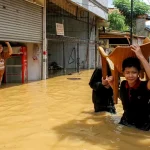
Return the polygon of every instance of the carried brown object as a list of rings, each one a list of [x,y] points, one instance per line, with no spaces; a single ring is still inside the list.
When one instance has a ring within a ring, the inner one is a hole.
[[[108,55],[107,55],[102,47],[100,47],[98,48],[101,56],[102,64],[102,74],[104,78],[106,77],[107,73],[107,63],[109,64],[111,71],[112,75],[114,78],[113,93],[114,91],[114,101],[116,105],[118,102],[118,83],[119,75],[122,74],[122,64],[123,60],[127,58],[128,57],[136,57],[135,53],[131,50],[130,46],[119,46],[115,48],[113,52]],[[142,43],[147,43],[142,45],[140,47],[145,58],[146,58],[147,61],[150,55],[150,41],[147,41]],[[141,78],[143,78],[143,74],[141,72]]]

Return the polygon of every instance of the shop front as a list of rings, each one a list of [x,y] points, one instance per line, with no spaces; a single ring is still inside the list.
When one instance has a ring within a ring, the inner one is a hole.
[[[0,42],[9,41],[12,46],[13,50],[13,54],[6,64],[6,66],[5,77],[6,77],[4,82],[8,83],[13,82],[19,82],[23,83],[31,79],[31,74],[34,74],[34,65],[38,63],[39,76],[32,79],[35,80],[41,79],[41,71],[39,63],[41,63],[41,56],[40,58],[39,54],[43,53],[38,51],[42,51],[43,33],[42,34],[43,22],[43,9],[42,5],[39,5],[35,3],[31,3],[30,1],[22,0],[11,0],[13,1],[7,0],[0,0],[0,21],[1,19],[0,28]],[[25,66],[22,60],[25,58],[26,60],[26,64]],[[39,59],[34,60],[35,56]],[[20,75],[19,79],[16,75]],[[16,49],[19,48],[18,52]],[[39,45],[37,46],[35,48],[35,45]],[[19,65],[20,65],[20,69],[19,69]],[[18,71],[21,70],[21,74],[20,71]]]

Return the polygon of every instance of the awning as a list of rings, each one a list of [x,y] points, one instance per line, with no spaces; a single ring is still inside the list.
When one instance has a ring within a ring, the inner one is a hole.
[[[78,0],[48,0],[51,2],[55,4],[61,8],[65,10],[71,14],[75,16],[77,15],[77,6],[78,6],[83,9],[85,9],[85,10],[94,14],[98,17],[102,19],[107,20],[108,18],[108,12],[107,8],[106,8],[100,4],[99,5],[101,6],[96,6],[98,5],[94,4],[91,2],[88,3],[88,8],[86,4],[85,6],[85,3],[80,3],[76,1]]]

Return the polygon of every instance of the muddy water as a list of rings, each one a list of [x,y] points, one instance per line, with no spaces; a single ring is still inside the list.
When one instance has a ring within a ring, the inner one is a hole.
[[[53,78],[43,81],[34,82],[22,85],[11,85],[3,86],[0,90],[0,150],[150,150],[150,132],[141,131],[137,129],[125,127],[118,124],[120,118],[122,113],[122,108],[119,102],[116,107],[117,109],[117,115],[112,115],[105,112],[95,114],[93,111],[93,105],[91,101],[91,90],[88,85],[88,82],[91,76],[92,71],[84,71],[79,74],[67,75]],[[66,78],[80,78],[80,80],[70,80]]]

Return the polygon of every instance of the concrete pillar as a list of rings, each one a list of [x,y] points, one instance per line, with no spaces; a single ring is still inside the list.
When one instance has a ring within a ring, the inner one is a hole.
[[[65,48],[65,43],[63,41],[63,64],[64,72],[66,72],[66,61]]]
[[[79,52],[80,54],[79,49],[79,43],[77,43],[77,71],[79,74],[80,70],[80,55]]]
[[[98,67],[98,45],[99,44],[95,43],[95,68]],[[99,40],[99,32],[97,24],[95,27],[95,41],[98,42]]]
[[[45,80],[46,79],[47,69],[47,46],[46,31],[46,0],[44,0],[43,15],[43,55],[42,59],[43,57],[42,62],[42,79]]]

